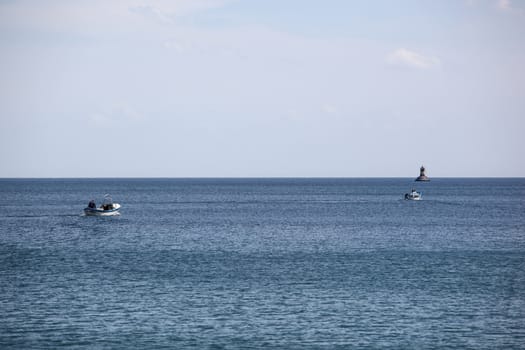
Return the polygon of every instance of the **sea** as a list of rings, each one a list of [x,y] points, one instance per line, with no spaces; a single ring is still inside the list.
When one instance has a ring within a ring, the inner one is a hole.
[[[306,178],[84,179],[0,179],[0,349],[525,349],[525,178],[434,178],[422,184],[407,178]],[[83,209],[92,198],[99,204],[106,193],[122,206],[119,217],[84,217]],[[423,194],[420,201],[404,200],[404,194],[414,188]]]

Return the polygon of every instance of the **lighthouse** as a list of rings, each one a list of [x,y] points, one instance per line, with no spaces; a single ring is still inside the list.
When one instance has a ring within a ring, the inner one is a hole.
[[[414,180],[417,181],[430,181],[430,179],[426,176],[425,171],[425,167],[423,166],[421,166],[420,171],[420,175]]]

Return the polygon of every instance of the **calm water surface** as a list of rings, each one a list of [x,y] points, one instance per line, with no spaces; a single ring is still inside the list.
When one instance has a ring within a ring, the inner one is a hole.
[[[525,349],[525,179],[434,179],[429,183],[415,183],[410,179],[90,179],[16,180],[0,179],[0,349],[33,349],[82,348],[113,349],[266,349]],[[108,192],[123,208],[119,217],[84,217],[81,212],[91,197],[100,200]],[[401,197],[413,187],[423,192],[422,201],[405,201]]]

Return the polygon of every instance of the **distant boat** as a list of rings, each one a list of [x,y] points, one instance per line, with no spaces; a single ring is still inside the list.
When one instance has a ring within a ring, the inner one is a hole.
[[[91,200],[88,205],[84,210],[84,214],[88,216],[109,216],[120,215],[119,210],[121,205],[117,203],[113,203],[112,199],[109,195],[105,195],[103,203],[100,207],[97,208],[94,200]]]
[[[426,176],[425,171],[425,167],[423,166],[421,166],[420,171],[420,175],[414,180],[417,181],[430,181],[430,179]]]
[[[412,189],[410,193],[404,193],[406,194],[404,196],[405,200],[420,200],[421,198],[421,193],[418,192],[414,189]]]

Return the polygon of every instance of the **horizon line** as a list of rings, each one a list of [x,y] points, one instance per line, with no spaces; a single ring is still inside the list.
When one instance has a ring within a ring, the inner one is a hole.
[[[95,177],[79,176],[81,177],[71,176],[53,176],[37,177],[0,177],[0,180],[13,180],[50,179],[54,179],[58,180],[63,179],[412,179],[416,180],[417,176],[335,176],[117,176]],[[525,176],[438,176],[429,178],[429,183],[434,179],[525,179]]]

